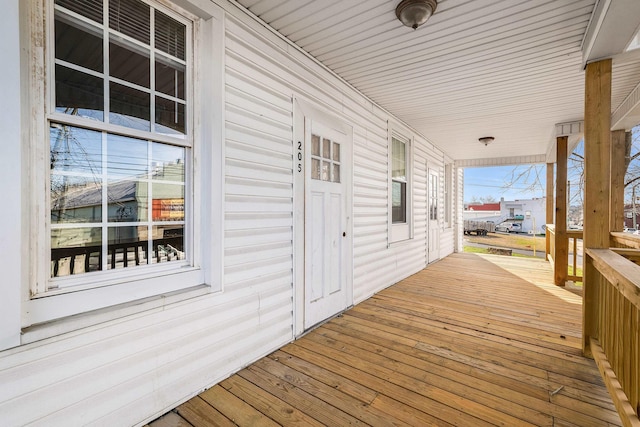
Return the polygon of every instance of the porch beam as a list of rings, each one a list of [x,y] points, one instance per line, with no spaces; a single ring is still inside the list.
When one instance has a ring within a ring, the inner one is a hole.
[[[600,249],[609,247],[609,232],[610,222],[609,215],[610,199],[611,165],[610,161],[611,153],[611,87],[612,59],[606,59],[587,64],[585,72],[585,135],[584,139],[585,173],[584,236],[584,248]],[[590,256],[584,256],[583,325],[583,352],[591,357],[590,339],[599,337],[597,313],[600,302],[598,298],[600,277]]]
[[[611,164],[610,168],[611,172],[610,189],[610,224],[609,229],[614,232],[623,230],[624,224],[624,196],[625,158],[626,131],[623,129],[611,132]]]
[[[554,224],[554,163],[546,163],[546,224]],[[545,259],[548,259],[551,252],[551,235],[549,232],[545,232],[546,247],[545,252]]]
[[[557,160],[556,167],[555,224],[555,244],[554,267],[554,283],[559,286],[565,286],[568,276],[568,249],[567,226],[567,176],[568,154],[568,136],[562,136],[557,138],[556,145],[556,156]]]

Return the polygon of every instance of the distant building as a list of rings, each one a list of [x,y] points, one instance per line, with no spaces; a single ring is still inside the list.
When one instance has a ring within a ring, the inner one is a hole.
[[[463,215],[464,220],[493,221],[497,226],[505,221],[520,225],[520,232],[527,233],[533,231],[537,234],[542,232],[542,227],[545,223],[546,217],[546,197],[529,199],[506,201],[502,197],[501,202],[480,204],[465,204]]]

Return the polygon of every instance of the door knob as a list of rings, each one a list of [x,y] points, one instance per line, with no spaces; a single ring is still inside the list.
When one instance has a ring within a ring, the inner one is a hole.
[[[343,237],[346,237],[346,232],[343,232]]]

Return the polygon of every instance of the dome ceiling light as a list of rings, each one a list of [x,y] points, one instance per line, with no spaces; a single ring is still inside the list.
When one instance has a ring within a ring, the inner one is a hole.
[[[398,5],[396,9],[396,16],[404,25],[415,29],[424,24],[435,11],[437,6],[437,0],[402,0]]]
[[[491,136],[486,136],[488,137],[483,137],[479,138],[479,142],[485,145],[486,146],[494,140],[495,138]]]

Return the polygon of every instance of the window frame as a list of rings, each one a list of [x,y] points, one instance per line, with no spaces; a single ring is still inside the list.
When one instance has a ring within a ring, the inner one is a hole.
[[[209,243],[215,239],[195,239],[206,233],[222,234],[222,225],[214,225],[213,218],[220,224],[221,213],[210,212],[205,206],[222,206],[222,111],[223,105],[222,86],[223,64],[222,47],[224,34],[223,11],[215,4],[205,11],[189,3],[180,3],[187,9],[154,0],[141,0],[154,8],[181,22],[189,22],[191,29],[187,31],[185,60],[190,66],[185,74],[186,120],[186,137],[175,137],[123,127],[109,123],[86,120],[55,111],[55,67],[54,0],[40,2],[33,0],[31,6],[43,19],[30,18],[27,38],[34,52],[29,85],[30,102],[37,112],[31,116],[32,125],[29,137],[30,204],[35,212],[30,221],[30,279],[24,286],[22,326],[25,327],[107,308],[111,308],[136,301],[141,303],[138,309],[144,309],[144,301],[170,296],[175,301],[175,292],[182,293],[184,298],[193,296],[193,290],[202,293],[202,285],[209,292],[222,290],[222,277],[220,238],[215,244]],[[128,269],[106,270],[99,272],[55,279],[73,285],[62,289],[49,289],[51,262],[50,178],[47,160],[49,156],[49,123],[59,123],[151,141],[186,147],[185,164],[185,194],[184,245],[189,251],[188,262],[159,263]],[[32,45],[37,39],[44,40],[40,50]],[[215,97],[219,104],[206,101],[205,96]],[[211,80],[197,79],[199,75],[209,75]],[[211,172],[212,168],[219,168],[220,176]],[[213,146],[205,146],[204,138]],[[203,206],[203,210],[196,210],[194,206]],[[105,78],[105,85],[109,84],[108,74]],[[201,191],[208,186],[210,192]]]
[[[414,235],[413,228],[414,221],[413,206],[413,162],[414,158],[413,153],[413,148],[415,144],[415,139],[413,135],[409,136],[410,132],[396,125],[389,123],[388,128],[388,233],[388,245],[399,242],[413,239]],[[406,185],[406,204],[405,221],[394,223],[393,220],[393,160],[393,140],[395,139],[405,143]]]
[[[444,184],[444,228],[452,228],[453,222],[453,217],[452,213],[453,209],[453,175],[454,167],[453,163],[445,163],[444,170],[445,177]]]

